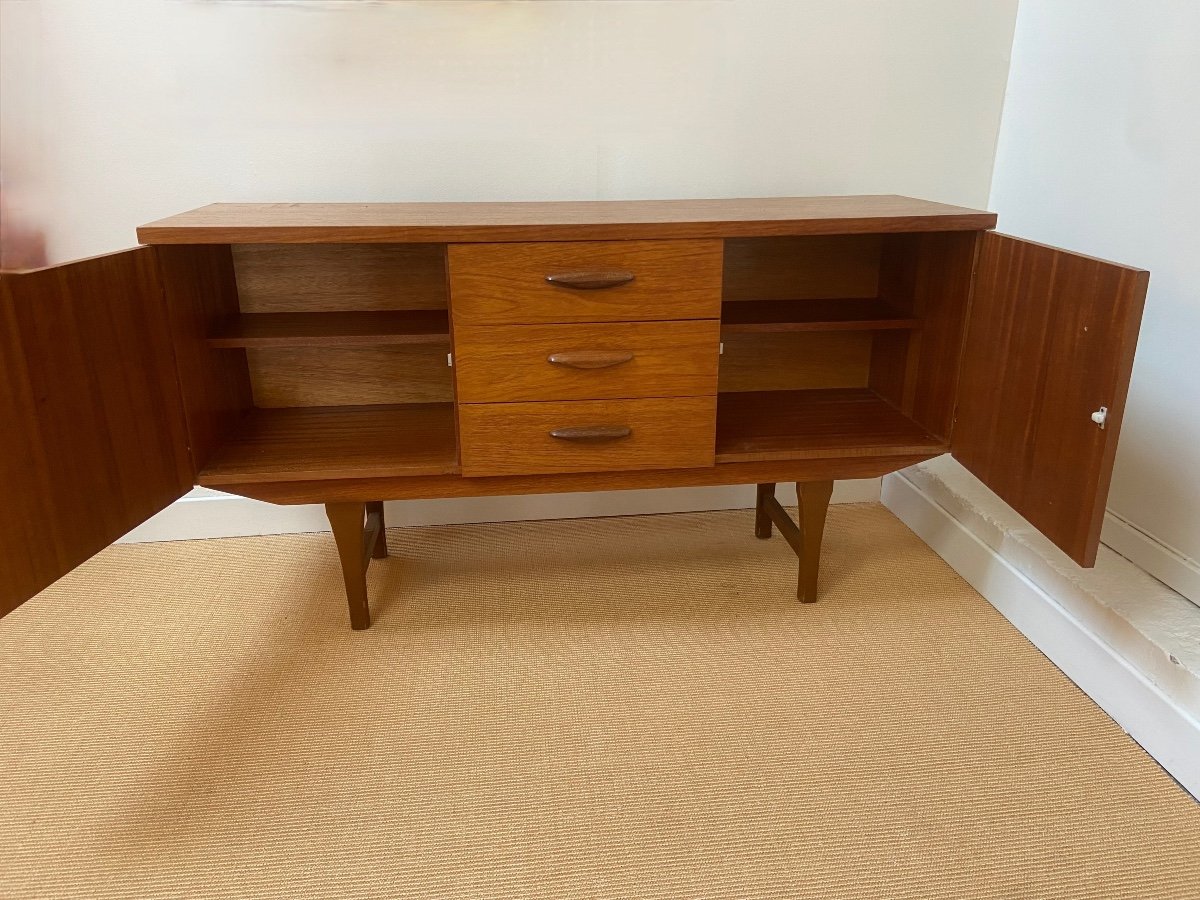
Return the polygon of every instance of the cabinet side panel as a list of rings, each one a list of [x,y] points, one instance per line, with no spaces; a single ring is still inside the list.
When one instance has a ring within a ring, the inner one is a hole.
[[[179,245],[156,248],[173,336],[176,360],[193,461],[197,471],[203,468],[212,452],[252,403],[246,356],[244,350],[212,348],[205,342],[220,322],[239,313],[238,299],[230,248],[222,245],[208,246]]]
[[[968,309],[978,236],[974,231],[890,236],[885,244],[880,279],[880,298],[899,309],[909,311],[919,319],[919,328],[910,336],[877,336],[870,386],[938,438],[948,439],[952,428],[965,323]]]
[[[0,614],[6,613],[182,495],[193,483],[169,331],[152,249],[142,248],[56,267],[0,276],[0,442],[0,479],[7,493],[0,509]]]

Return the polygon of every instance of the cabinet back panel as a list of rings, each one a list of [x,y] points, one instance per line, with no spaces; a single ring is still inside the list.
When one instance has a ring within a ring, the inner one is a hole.
[[[720,358],[718,388],[723,392],[867,387],[870,367],[872,336],[869,332],[802,333],[731,334],[724,338],[724,352]]]
[[[236,245],[232,248],[241,307],[244,313],[264,313],[322,311],[363,311],[447,308],[445,244],[288,245],[270,245]]]
[[[731,239],[725,241],[723,291],[723,300],[758,300],[872,298],[877,295],[882,241],[881,235],[864,235]]]
[[[453,401],[452,371],[446,364],[445,346],[407,345],[364,349],[318,348],[284,348],[247,350],[247,354],[255,405],[261,408],[447,402]]]

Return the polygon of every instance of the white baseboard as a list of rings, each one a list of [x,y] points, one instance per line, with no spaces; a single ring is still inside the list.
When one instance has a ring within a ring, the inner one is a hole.
[[[953,514],[937,502],[948,495],[932,491],[919,466],[884,478],[882,502],[926,542],[1146,750],[1193,796],[1200,797],[1200,688],[1199,669],[1189,669],[1175,654],[1148,652],[1141,633],[1114,620],[1113,610],[1088,595],[1101,583],[1127,590],[1131,578],[1145,591],[1162,586],[1140,573],[1146,585],[1129,573],[1116,571],[1118,566],[1133,567],[1115,554],[1108,554],[1101,579],[1061,579],[1056,571],[1066,559],[1044,561],[1046,577],[1026,552],[1032,545],[1027,524],[1024,533],[984,511],[975,518],[956,507]],[[1194,607],[1175,595],[1180,606],[1169,609],[1181,616]],[[1058,598],[1069,594],[1071,603],[1064,605]]]
[[[385,513],[389,527],[614,516],[751,508],[756,503],[753,485],[707,487],[402,501],[388,502]],[[126,535],[121,541],[127,543],[328,531],[329,525],[322,508],[316,505],[279,506],[206,489],[197,489]],[[880,495],[880,479],[837,481],[832,499],[834,503],[877,502]],[[776,492],[784,505],[795,505],[795,486],[780,484]]]
[[[1102,531],[1102,542],[1121,555],[1196,604],[1200,604],[1200,563],[1186,555],[1113,512],[1107,510]]]

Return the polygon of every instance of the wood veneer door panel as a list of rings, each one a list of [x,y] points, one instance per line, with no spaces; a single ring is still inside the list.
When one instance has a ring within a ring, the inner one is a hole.
[[[983,234],[965,345],[951,452],[958,460],[1080,565],[1094,565],[1148,280],[1147,272],[994,233]],[[1091,420],[1092,413],[1107,407],[1104,429]]]
[[[0,614],[7,613],[186,492],[194,484],[171,341],[153,249],[137,249],[44,269],[0,275],[0,482],[5,488],[5,502],[0,505]]]
[[[717,240],[679,240],[675,241],[569,241],[532,243],[454,244],[448,248],[450,291],[453,317],[456,324],[487,325],[699,319],[719,319],[722,278],[722,242]],[[593,286],[610,275],[614,282],[608,287]],[[578,276],[573,287],[566,276]]]

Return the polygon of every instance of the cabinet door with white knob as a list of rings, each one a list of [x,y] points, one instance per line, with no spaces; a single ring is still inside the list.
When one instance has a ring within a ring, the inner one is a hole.
[[[953,456],[1081,566],[1094,565],[1149,276],[1148,272],[991,232],[981,237],[966,334],[951,447]]]
[[[4,615],[186,492],[193,485],[193,472],[160,273],[153,249],[144,247],[52,267],[0,274],[0,481],[6,494],[0,508],[0,615]]]

